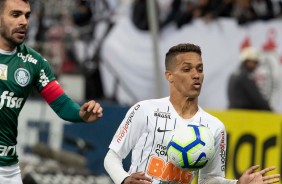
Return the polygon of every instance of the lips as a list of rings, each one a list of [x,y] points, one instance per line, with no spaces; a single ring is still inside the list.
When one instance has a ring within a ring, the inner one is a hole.
[[[16,34],[20,37],[24,37],[26,35],[26,31],[17,31]]]
[[[201,87],[201,83],[199,82],[194,82],[193,85],[194,88],[199,89]]]
[[[25,36],[27,31],[27,29],[23,27],[21,27],[16,29],[15,28],[14,33],[20,36]]]
[[[26,32],[26,30],[24,29],[19,30],[15,31],[18,33],[25,34]]]

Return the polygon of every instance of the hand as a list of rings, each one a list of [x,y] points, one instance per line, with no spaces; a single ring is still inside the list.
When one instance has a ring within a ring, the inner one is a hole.
[[[253,166],[245,171],[238,181],[237,184],[269,184],[279,182],[280,174],[275,174],[267,176],[262,176],[265,174],[275,169],[275,167],[272,167],[266,168],[258,172],[254,172],[260,167],[257,165],[255,166]]]
[[[90,101],[86,103],[81,106],[79,114],[82,119],[86,122],[91,122],[95,121],[99,119],[103,116],[103,110],[99,103],[98,103],[93,100]]]
[[[145,184],[152,183],[152,179],[148,177],[146,177],[144,172],[135,172],[137,173],[132,173],[130,176],[125,179],[123,183],[126,184]]]

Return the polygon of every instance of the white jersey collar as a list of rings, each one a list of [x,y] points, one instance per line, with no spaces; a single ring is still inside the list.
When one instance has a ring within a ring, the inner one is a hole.
[[[190,123],[194,122],[193,123],[193,124],[196,123],[200,125],[201,125],[201,118],[203,111],[203,109],[199,106],[198,105],[198,110],[194,116],[188,119],[184,119],[180,116],[179,115],[176,111],[173,106],[170,100],[169,99],[169,97],[167,97],[167,99],[169,102],[171,107],[175,112],[177,114],[178,114],[178,116],[184,120],[185,120]]]

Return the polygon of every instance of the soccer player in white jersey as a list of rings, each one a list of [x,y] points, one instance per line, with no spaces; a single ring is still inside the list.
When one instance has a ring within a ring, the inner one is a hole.
[[[215,117],[209,114],[199,107],[198,103],[198,99],[204,79],[203,66],[200,47],[193,44],[180,44],[171,48],[166,55],[165,64],[166,68],[165,77],[169,83],[170,91],[170,96],[166,98],[146,100],[138,103],[131,107],[116,133],[109,147],[110,148],[105,158],[104,163],[105,169],[116,184],[128,184],[132,183],[136,184],[149,183],[157,184],[164,183],[180,183],[187,184],[191,183],[196,174],[199,174],[198,183],[221,184],[253,184],[274,183],[279,181],[279,174],[275,174],[268,176],[262,176],[266,173],[274,169],[274,167],[267,168],[258,172],[254,172],[259,166],[253,166],[246,171],[239,180],[231,180],[225,179],[226,130],[223,123]],[[166,151],[166,146],[169,136],[169,132],[179,125],[189,125],[187,124],[202,125],[210,128],[214,135],[215,139],[215,154],[213,159],[203,168],[199,170],[199,173],[185,170],[175,167],[168,159]],[[127,173],[122,166],[122,161],[128,154],[132,150],[132,161],[130,169]]]

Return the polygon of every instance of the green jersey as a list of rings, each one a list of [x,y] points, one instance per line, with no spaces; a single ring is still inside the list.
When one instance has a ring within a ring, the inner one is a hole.
[[[0,120],[0,166],[4,166],[11,165],[18,163],[18,157],[16,152],[18,119],[19,114],[34,85],[39,92],[44,88],[47,84],[55,79],[54,75],[46,59],[42,57],[39,53],[24,44],[19,45],[15,51],[10,52],[2,51],[0,49]]]

